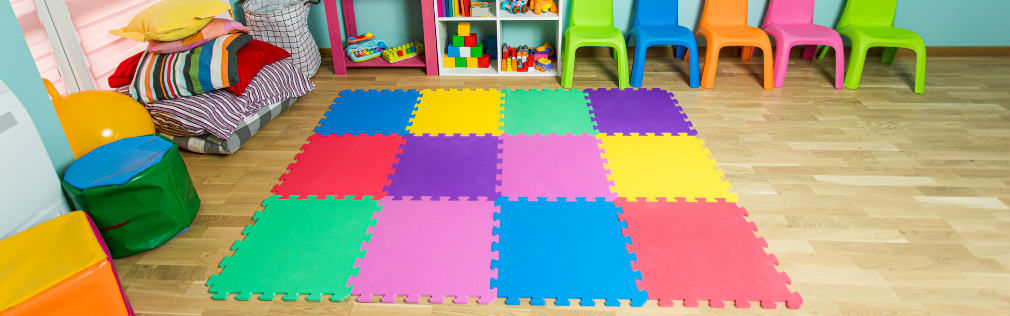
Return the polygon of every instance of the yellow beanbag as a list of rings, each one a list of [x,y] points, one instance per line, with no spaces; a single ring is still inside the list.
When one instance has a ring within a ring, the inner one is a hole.
[[[151,40],[166,41],[173,41],[185,38],[198,32],[216,16],[226,11],[231,11],[230,4],[218,0],[164,0],[147,8],[135,16],[126,27],[110,31],[114,35],[142,42]]]

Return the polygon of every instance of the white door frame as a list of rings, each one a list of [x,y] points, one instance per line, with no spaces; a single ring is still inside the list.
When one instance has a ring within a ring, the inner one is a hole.
[[[89,63],[82,47],[68,8],[63,0],[34,0],[40,21],[44,27],[48,37],[48,42],[57,61],[58,68],[63,78],[69,93],[97,89],[98,87],[91,72]]]

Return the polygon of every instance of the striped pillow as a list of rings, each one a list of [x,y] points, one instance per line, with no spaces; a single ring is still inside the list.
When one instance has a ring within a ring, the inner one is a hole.
[[[130,86],[130,94],[136,99],[145,103],[201,94],[215,90],[229,87],[239,82],[236,53],[253,39],[249,34],[231,34],[231,35],[219,37],[191,50],[168,54],[145,53],[139,63],[133,82]]]

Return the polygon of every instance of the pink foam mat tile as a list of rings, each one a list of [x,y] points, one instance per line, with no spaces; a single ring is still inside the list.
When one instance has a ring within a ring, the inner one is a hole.
[[[627,251],[637,254],[637,262],[632,262],[632,267],[642,273],[642,280],[638,282],[639,289],[647,291],[649,299],[659,300],[659,306],[672,306],[674,300],[682,300],[685,306],[697,307],[700,301],[708,301],[711,307],[722,308],[726,301],[734,301],[737,308],[749,308],[752,302],[759,302],[763,308],[775,308],[778,302],[785,302],[787,308],[799,308],[804,301],[798,293],[790,291],[786,285],[792,282],[785,273],[777,271],[778,261],[774,255],[764,252],[767,245],[764,239],[753,235],[758,230],[755,224],[746,220],[747,210],[720,198],[714,203],[699,199],[690,202],[682,198],[669,202],[662,198],[657,202],[631,201],[619,197],[614,203],[624,211],[618,217],[628,224],[623,233],[632,239]]]
[[[422,196],[420,200],[384,198],[378,202],[382,209],[374,215],[378,223],[368,231],[372,234],[371,240],[362,245],[366,255],[355,263],[360,269],[358,275],[349,279],[348,285],[353,286],[352,294],[359,295],[358,302],[372,302],[372,296],[381,295],[380,302],[394,303],[397,296],[406,296],[407,303],[419,303],[422,296],[429,296],[429,303],[443,303],[445,297],[452,297],[455,304],[466,304],[471,297],[478,298],[478,304],[491,304],[497,297],[497,290],[490,287],[490,280],[498,276],[497,269],[491,269],[491,261],[498,259],[498,253],[492,250],[491,245],[500,239],[491,232],[498,223],[493,217],[500,207],[482,197],[475,201],[461,200],[451,202],[447,196],[436,198]]]
[[[606,160],[600,155],[604,152],[600,147],[600,139],[586,134],[534,134],[528,135],[520,133],[514,136],[503,135],[498,137],[503,139],[502,147],[501,180],[500,193],[512,201],[517,201],[519,197],[547,197],[549,201],[556,201],[556,197],[565,197],[570,201],[575,201],[579,197],[591,199],[601,197],[612,202],[618,195],[611,191],[612,181],[608,180],[609,170],[605,168]]]

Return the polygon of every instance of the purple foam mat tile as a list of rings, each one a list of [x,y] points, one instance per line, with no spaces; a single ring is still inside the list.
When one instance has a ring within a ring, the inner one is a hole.
[[[598,130],[604,134],[625,133],[653,133],[657,134],[668,133],[675,135],[682,134],[693,136],[697,135],[697,131],[693,129],[693,124],[689,122],[686,114],[682,113],[683,109],[673,97],[673,93],[660,89],[622,89],[599,90],[585,89]]]
[[[389,176],[391,183],[385,189],[394,200],[407,199],[419,200],[421,196],[447,196],[454,200],[467,199],[472,201],[482,197],[492,200],[500,196],[497,188],[500,186],[501,140],[493,136],[417,136],[407,137],[393,174]]]

